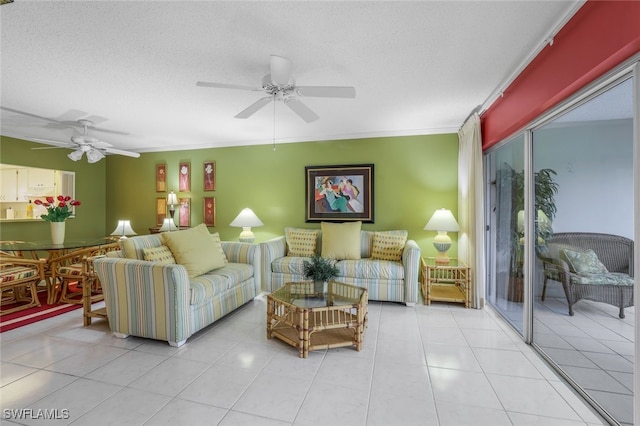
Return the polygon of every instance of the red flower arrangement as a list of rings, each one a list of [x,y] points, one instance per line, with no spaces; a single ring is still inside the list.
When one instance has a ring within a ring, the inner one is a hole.
[[[81,205],[81,202],[77,200],[72,200],[70,196],[57,195],[57,200],[58,202],[56,206],[56,200],[54,197],[46,196],[46,203],[39,199],[34,200],[35,205],[41,205],[47,208],[48,213],[40,216],[43,220],[51,222],[63,222],[73,214],[69,207]]]

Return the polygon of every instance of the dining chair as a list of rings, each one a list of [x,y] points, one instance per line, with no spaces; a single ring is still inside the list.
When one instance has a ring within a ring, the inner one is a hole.
[[[19,289],[26,289],[29,293],[25,293],[24,297],[16,297],[12,300],[8,301],[3,300],[0,304],[0,314],[6,314],[34,307],[41,306],[37,294],[37,286],[40,281],[44,280],[44,266],[45,262],[41,260],[27,259],[6,254],[0,254],[0,289],[3,293],[6,290],[13,291],[14,295],[19,294]],[[15,306],[6,309],[2,309],[2,305],[10,304]],[[27,302],[21,305],[20,302]]]
[[[60,302],[74,304],[83,304],[85,288],[89,293],[89,298],[92,303],[103,299],[100,286],[93,274],[88,271],[85,259],[104,254],[110,251],[119,249],[119,243],[110,243],[108,244],[98,245],[70,251],[63,255],[51,259],[51,275],[56,291],[60,292]]]

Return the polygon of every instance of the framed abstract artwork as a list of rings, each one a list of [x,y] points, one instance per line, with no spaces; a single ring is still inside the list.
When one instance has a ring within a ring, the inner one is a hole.
[[[191,199],[189,198],[179,198],[179,220],[178,227],[190,227],[190,221]]]
[[[204,191],[211,191],[215,190],[215,161],[205,161],[203,164],[203,172],[204,180],[203,185]]]
[[[166,177],[166,163],[156,164],[155,180],[156,182],[156,192],[164,192],[167,190]]]
[[[190,162],[179,162],[179,192],[190,192],[191,179]]]
[[[167,211],[166,198],[164,197],[160,198],[157,198],[156,209],[156,225],[161,226],[167,214]]]
[[[216,222],[215,198],[215,197],[203,197],[203,216],[205,225],[211,227],[215,226]]]
[[[363,164],[361,165],[310,166],[305,167],[305,222],[312,222],[327,221],[338,222],[353,221],[374,222],[374,164]]]

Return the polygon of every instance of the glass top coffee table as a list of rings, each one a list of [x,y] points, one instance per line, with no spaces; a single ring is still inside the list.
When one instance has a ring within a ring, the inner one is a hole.
[[[362,349],[364,331],[367,325],[367,308],[368,294],[365,288],[334,281],[328,283],[326,292],[315,292],[313,282],[295,282],[287,283],[267,296],[267,339],[275,337],[299,349],[299,357],[308,358],[308,351],[349,346],[354,346],[358,352]]]

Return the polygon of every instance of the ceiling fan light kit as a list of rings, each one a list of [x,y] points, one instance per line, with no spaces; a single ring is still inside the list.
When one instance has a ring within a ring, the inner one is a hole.
[[[82,135],[75,135],[70,138],[70,142],[57,141],[46,139],[34,138],[33,140],[55,145],[50,147],[40,147],[31,149],[48,149],[60,147],[74,149],[74,151],[68,154],[68,158],[74,161],[79,161],[86,152],[88,163],[94,163],[99,161],[105,157],[105,153],[109,153],[127,156],[134,158],[139,158],[141,154],[134,152],[116,149],[110,144],[88,134],[88,129],[93,126],[93,122],[86,119],[79,119],[78,124],[83,127]]]
[[[355,88],[351,86],[297,86],[294,78],[291,74],[292,66],[290,59],[275,55],[270,55],[270,74],[265,75],[262,79],[260,88],[234,84],[206,82],[197,81],[196,86],[229,89],[265,92],[268,96],[259,99],[239,113],[234,116],[236,118],[245,119],[250,117],[270,102],[281,101],[308,124],[316,120],[320,117],[301,101],[299,97],[349,98],[355,98]]]

